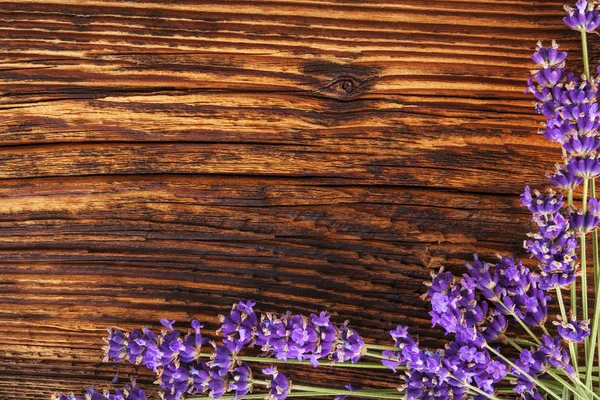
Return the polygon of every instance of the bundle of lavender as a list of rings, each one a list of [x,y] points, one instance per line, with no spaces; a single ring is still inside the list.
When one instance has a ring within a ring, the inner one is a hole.
[[[562,146],[562,161],[549,178],[554,187],[543,194],[526,186],[520,202],[531,211],[534,230],[525,241],[525,250],[538,265],[533,270],[512,257],[501,257],[494,265],[475,257],[461,277],[442,270],[433,276],[425,296],[430,302],[433,327],[439,325],[450,339],[443,349],[433,350],[422,348],[406,327],[399,326],[390,333],[394,343],[389,347],[368,344],[348,322],[336,326],[326,311],[307,316],[290,313],[256,315],[253,301],[243,301],[234,305],[229,314],[220,317],[220,343],[210,340],[201,333],[202,325],[195,319],[186,335],[173,327],[174,321],[162,320],[163,330],[157,333],[147,328],[125,332],[110,328],[107,340],[105,361],[126,362],[142,365],[155,373],[160,396],[166,400],[212,398],[281,400],[294,397],[329,397],[339,400],[349,397],[388,399],[452,399],[457,398],[496,399],[503,398],[600,400],[599,324],[600,318],[600,262],[597,229],[600,219],[600,203],[596,198],[596,179],[600,174],[599,147],[600,113],[597,100],[599,76],[590,75],[587,48],[587,34],[600,26],[599,5],[582,0],[574,8],[566,7],[565,25],[581,33],[584,75],[565,72],[566,52],[559,51],[556,42],[545,48],[540,43],[531,59],[538,65],[526,89],[537,98],[536,111],[546,117],[545,128],[539,133]],[[400,375],[402,383],[396,388],[362,389],[293,384],[276,366],[281,363],[312,367],[327,366],[381,370]],[[82,396],[88,400],[145,400],[147,395],[134,384],[113,392],[90,389]],[[593,285],[588,285],[587,241],[592,241],[593,267]],[[548,301],[558,302],[561,315],[548,317]],[[55,399],[78,400],[76,396],[60,394]],[[260,350],[262,354],[248,353],[250,346]],[[574,192],[582,197],[579,205],[574,202]],[[588,291],[594,294],[591,313]]]

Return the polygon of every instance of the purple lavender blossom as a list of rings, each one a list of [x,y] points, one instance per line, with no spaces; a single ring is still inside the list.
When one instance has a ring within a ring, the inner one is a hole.
[[[595,230],[600,222],[600,204],[597,199],[593,198],[588,200],[588,202],[586,211],[584,215],[582,208],[569,213],[569,222],[572,229],[580,234],[584,234]]]
[[[337,328],[330,320],[330,316],[326,311],[322,311],[319,315],[313,314],[310,315],[311,321],[314,326],[318,336],[318,347],[307,356],[312,366],[317,368],[319,359],[328,358],[333,351],[338,339],[339,333]]]
[[[528,349],[524,349],[520,352],[519,359],[515,360],[514,363],[517,368],[512,367],[511,370],[513,375],[518,376],[513,390],[518,393],[524,393],[533,391],[535,387],[535,383],[528,377],[537,378],[538,373],[539,373],[543,370],[544,366],[543,359],[546,357],[540,352],[534,353]]]
[[[226,391],[227,375],[223,376],[220,367],[211,367],[203,362],[192,364],[189,374],[192,379],[193,393],[207,393],[212,398],[216,399],[222,397]]]
[[[109,336],[104,339],[108,344],[104,347],[105,353],[104,362],[111,360],[117,363],[121,361],[125,358],[127,350],[127,336],[121,331],[116,329],[108,328]]]
[[[381,362],[395,373],[398,366],[403,365],[409,362],[418,362],[418,358],[420,353],[420,350],[417,343],[408,332],[408,327],[404,327],[400,325],[394,330],[390,331],[390,334],[394,340],[396,346],[400,350],[396,351],[386,350],[382,352],[382,355],[388,359],[386,360],[382,360]]]
[[[264,374],[272,377],[267,387],[271,390],[267,398],[269,400],[282,400],[286,399],[288,395],[292,388],[292,382],[283,374],[278,372],[276,366],[271,366],[262,370]]]
[[[576,320],[574,316],[570,315],[567,321],[562,320],[562,318],[558,317],[558,321],[553,321],[557,328],[558,333],[562,339],[569,342],[581,343],[584,339],[590,335],[589,321]]]
[[[163,330],[158,341],[159,345],[158,346],[159,352],[156,356],[158,365],[165,366],[171,364],[178,358],[180,350],[183,348],[183,342],[180,331],[173,328],[173,326],[176,321],[170,321],[166,319],[161,319],[161,324],[168,330]]]
[[[533,77],[528,79],[528,85],[525,92],[531,92],[538,102],[536,105],[536,111],[541,114],[547,117],[546,129],[543,133],[545,137],[554,142],[562,143],[564,134],[565,134],[561,129],[562,118],[557,118],[557,113],[562,107],[563,101],[562,101],[565,82],[569,82],[573,80],[573,75],[569,74],[565,75],[564,67],[567,53],[558,51],[558,45],[553,41],[551,46],[545,48],[540,41],[535,52],[532,56],[533,61],[542,69],[532,71]]]
[[[553,214],[559,211],[563,205],[562,196],[557,194],[551,190],[548,191],[547,195],[543,195],[535,189],[532,196],[529,186],[526,186],[523,194],[521,194],[521,205],[527,207],[533,214],[540,215],[546,215]]]
[[[532,60],[538,65],[543,68],[555,67],[564,63],[567,57],[567,52],[558,51],[558,45],[556,41],[552,41],[552,45],[547,48],[543,47],[542,43],[538,41],[536,52],[532,56]]]
[[[574,375],[575,371],[571,365],[567,350],[562,345],[560,336],[551,337],[547,335],[542,335],[542,342],[539,346],[539,350],[545,357],[544,361],[555,367],[565,371],[568,375]]]
[[[56,394],[52,396],[52,400],[146,400],[146,395],[144,391],[135,385],[135,381],[133,379],[131,385],[126,385],[124,389],[115,389],[114,394],[107,390],[100,392],[91,387],[84,393],[83,397],[77,397],[73,394]]]
[[[575,253],[578,247],[578,241],[573,234],[568,221],[561,213],[559,209],[552,213],[538,213],[536,207],[531,207],[529,201],[524,201],[524,205],[534,211],[532,220],[538,228],[538,232],[529,234],[530,239],[524,242],[525,250],[538,260],[541,273],[538,287],[544,291],[554,287],[569,287],[575,280],[577,275],[576,266],[577,257]],[[561,197],[553,194],[557,204],[563,202]],[[528,187],[522,197],[527,199]],[[551,201],[546,196],[545,201]]]
[[[431,352],[427,350],[422,350],[417,363],[409,362],[405,377],[406,383],[404,387],[407,399],[412,400],[420,399],[425,400],[433,400],[449,398],[462,398],[466,391],[465,384],[451,377],[451,371],[447,368],[457,369],[455,365],[452,365],[452,361],[445,363],[441,352]]]
[[[566,168],[565,164],[557,164],[556,170],[554,174],[548,176],[553,185],[561,189],[566,190],[572,190],[580,186],[583,182],[583,178],[577,176],[571,171]]]
[[[231,379],[229,380],[228,391],[236,392],[235,393],[236,398],[241,398],[250,392],[252,392],[253,385],[252,384],[252,372],[250,368],[246,362],[239,362],[234,368],[231,373]]]
[[[501,381],[506,376],[507,372],[506,366],[498,361],[492,360],[488,350],[477,346],[470,342],[451,341],[446,347],[444,354],[444,362],[452,373],[454,379],[471,384],[473,381],[479,388],[487,393],[492,394],[495,392],[495,384]]]
[[[527,375],[535,379],[546,371],[551,366],[562,370],[572,376],[575,372],[570,363],[569,357],[566,350],[562,345],[560,336],[551,337],[547,335],[542,335],[542,342],[535,348],[521,350],[519,359],[514,361],[515,365],[519,368],[512,368],[512,374],[518,378],[515,383],[514,390],[519,393],[526,393],[535,394],[535,383]]]
[[[127,351],[129,361],[137,364],[141,364],[154,372],[157,372],[159,367],[163,367],[162,358],[162,354],[159,348],[157,335],[148,328],[142,328],[142,331],[136,330],[132,331],[128,337],[128,346]]]
[[[309,319],[301,315],[294,315],[289,312],[279,318],[272,314],[268,313],[262,316],[255,342],[267,353],[273,353],[275,357],[284,361],[290,358],[301,360],[310,358],[310,354],[318,350],[319,342],[319,335],[315,326]]]
[[[215,353],[211,356],[211,360],[206,364],[212,369],[216,369],[220,376],[226,376],[227,374],[232,368],[234,364],[234,359],[228,348],[224,346],[215,346]]]
[[[600,174],[600,163],[597,158],[593,157],[588,158],[573,158],[568,161],[567,168],[570,172],[576,176],[583,178],[592,179],[598,177]]]
[[[334,351],[332,354],[332,360],[339,362],[343,362],[350,361],[355,363],[366,353],[367,349],[363,338],[359,335],[355,329],[348,327],[349,321],[346,321],[343,325],[339,327],[339,333],[340,331],[338,342]]]
[[[384,351],[383,355],[389,359],[381,361],[396,373],[396,368],[401,365],[406,366],[405,377],[406,384],[404,388],[408,399],[423,399],[462,398],[468,385],[475,385],[488,394],[495,394],[495,384],[501,381],[507,374],[507,367],[500,362],[492,359],[488,350],[482,347],[483,343],[477,344],[465,333],[466,340],[454,340],[447,345],[444,351],[431,352],[427,350],[421,350],[416,342],[408,332],[407,327],[399,326],[394,330],[390,332],[396,343],[397,351]],[[471,329],[471,336],[477,335],[476,330]],[[461,332],[470,330],[465,327]]]
[[[132,385],[130,386],[126,386],[126,390],[128,391],[128,400],[146,400],[146,395],[144,391],[140,388],[135,385],[135,381],[133,379],[132,381]],[[94,399],[89,399],[92,400]]]
[[[188,369],[181,365],[177,365],[169,363],[159,373],[157,382],[159,383],[161,389],[163,389],[162,398],[166,400],[177,400],[182,398],[183,394],[187,392],[190,387]]]
[[[591,32],[595,30],[600,24],[600,17],[598,13],[597,8],[594,2],[589,2],[586,0],[578,0],[575,8],[565,6],[565,10],[567,11],[567,16],[563,18],[563,22],[572,29],[580,31]]]
[[[194,319],[191,323],[192,328],[185,337],[183,341],[182,345],[179,351],[179,357],[182,362],[187,363],[191,363],[199,358],[202,346],[208,344],[210,341],[202,336],[201,331],[202,326],[198,321]]]
[[[258,320],[253,308],[256,303],[249,301],[234,304],[228,316],[218,316],[222,324],[219,331],[224,337],[223,342],[227,347],[231,353],[235,354],[241,350],[244,346],[251,343],[257,330]]]
[[[480,262],[475,254],[474,266],[467,264],[469,271],[458,283],[451,273],[440,271],[439,275],[434,275],[427,294],[431,300],[432,308],[431,314],[433,327],[438,324],[444,328],[447,335],[452,333],[478,341],[493,340],[503,333],[506,327],[506,320],[486,299],[486,295],[494,299],[496,297],[489,287],[496,287],[496,283],[491,281],[492,276],[489,272],[489,264]],[[475,328],[478,334],[472,334]]]

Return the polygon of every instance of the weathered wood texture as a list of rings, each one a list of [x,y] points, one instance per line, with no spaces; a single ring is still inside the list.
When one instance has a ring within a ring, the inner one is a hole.
[[[215,316],[240,297],[256,299],[259,311],[313,311],[329,308],[339,323],[348,317],[368,339],[382,343],[396,323],[411,323],[424,342],[434,344],[442,335],[429,329],[426,304],[418,298],[429,273],[440,266],[458,267],[476,251],[491,259],[495,253],[518,253],[529,226],[527,213],[518,207],[518,195],[526,183],[541,188],[560,151],[536,135],[537,123],[529,97],[522,93],[531,65],[528,58],[538,39],[558,39],[569,51],[578,49],[577,36],[561,25],[562,1],[498,0],[296,1],[292,0],[204,1],[159,1],[25,0],[0,2],[0,392],[3,399],[44,399],[57,390],[83,390],[89,384],[106,384],[118,369],[123,377],[142,375],[141,383],[147,387],[152,378],[142,369],[101,363],[101,339],[107,326],[136,327],[166,317],[187,322],[194,316],[215,329]],[[295,370],[292,374],[297,381],[371,382],[374,375],[323,368]],[[570,64],[581,71],[576,54]]]

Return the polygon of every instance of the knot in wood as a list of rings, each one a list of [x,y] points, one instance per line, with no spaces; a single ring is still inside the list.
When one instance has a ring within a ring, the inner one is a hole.
[[[361,86],[361,82],[357,79],[353,77],[346,76],[342,76],[333,81],[328,87],[331,94],[338,98],[350,98],[354,93],[358,92]]]
[[[312,61],[304,65],[304,73],[309,76],[316,78],[319,85],[317,89],[318,92],[332,98],[343,100],[354,98],[370,89],[380,74],[378,67],[354,64],[340,64],[323,61]]]

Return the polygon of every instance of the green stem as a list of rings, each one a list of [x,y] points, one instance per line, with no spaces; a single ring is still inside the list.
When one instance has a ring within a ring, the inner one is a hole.
[[[551,336],[544,324],[540,325],[540,326],[545,334],[549,336]]]
[[[506,311],[518,322],[529,335],[533,338],[537,345],[541,343],[539,339],[537,337],[525,323],[518,316],[514,311],[505,305],[502,301],[498,301],[499,304],[503,306]]]
[[[367,349],[378,350],[387,350],[398,351],[399,349],[398,347],[392,346],[388,346],[369,344],[365,344],[365,346]]]
[[[509,365],[515,370],[529,379],[538,386],[546,391],[549,395],[553,397],[557,400],[563,400],[560,396],[553,391],[546,385],[539,380],[530,375],[500,353],[487,344],[483,345],[490,351]],[[575,392],[577,396],[581,397],[582,396]],[[573,391],[574,389],[570,390]]]
[[[577,375],[579,376],[578,360],[576,347],[574,342],[569,342],[569,349],[571,357],[571,362],[574,369]],[[568,322],[567,314],[566,311],[562,295],[561,288],[557,286],[556,293],[560,308],[561,315],[563,322]],[[572,285],[575,286],[574,282]]]
[[[558,381],[562,383],[565,389],[572,389],[574,394],[577,389],[573,386],[568,385],[568,383],[561,378],[555,375],[553,371],[547,371],[548,374],[552,376]],[[513,347],[519,351],[523,350],[522,349],[519,345],[509,338],[507,338],[507,342],[513,346]],[[574,384],[577,385],[581,382],[577,378],[577,381],[573,381]]]
[[[597,229],[593,231],[593,247],[594,269],[594,281],[596,294],[595,311],[600,307],[600,303],[598,299],[598,293],[600,290],[600,263],[599,246],[598,231]],[[599,355],[598,360],[599,373],[598,377],[599,385],[600,387],[600,336],[597,331],[598,331],[600,322],[596,322],[596,316],[594,316],[594,324],[592,324],[596,326],[596,334],[597,342],[595,342],[591,339],[592,346],[597,346]],[[596,199],[596,187],[595,183],[596,179],[594,178],[591,182],[591,196]]]
[[[584,71],[587,79],[588,80],[590,79],[589,58],[588,58],[587,37],[587,32],[585,31],[581,31],[582,50],[583,56]]]
[[[368,357],[384,360],[388,360],[388,357],[386,357],[378,353],[374,353],[370,352],[367,351],[364,355]]]
[[[593,252],[594,276],[594,286],[596,295],[594,309],[594,314],[590,339],[591,349],[591,353],[587,360],[587,365],[592,366],[594,361],[594,353],[597,344],[600,354],[600,338],[598,332],[600,321],[600,262],[598,240],[598,231],[594,230],[592,234]],[[590,198],[596,198],[596,190],[595,179],[592,178],[590,188]],[[591,367],[586,373],[586,384],[591,388],[593,384],[593,380],[591,375],[592,369]],[[598,359],[598,364],[600,367],[600,356]]]
[[[571,307],[570,311],[573,316],[573,318],[577,319],[577,306],[576,281],[570,286],[570,299]],[[573,205],[573,189],[568,189],[568,196],[567,203],[569,211],[570,211]],[[577,366],[578,363],[578,346],[576,343],[571,345],[574,347],[574,354],[571,354],[573,361]],[[566,151],[563,147],[563,155],[566,155]],[[567,161],[566,156],[565,158],[565,164]]]
[[[511,345],[517,350],[520,352],[521,350],[522,352],[522,347],[513,340],[509,338],[506,338],[507,342]]]
[[[594,230],[592,234],[593,244],[593,251],[594,273],[594,283],[596,291],[600,288],[600,262],[598,240],[598,231]],[[590,187],[590,198],[596,198],[596,191],[595,178],[591,180]]]
[[[587,366],[593,366],[595,353],[595,345],[597,341],[598,330],[598,326],[600,319],[600,291],[596,291],[595,305],[594,310],[594,318],[592,326],[590,341],[592,344],[586,363]],[[585,382],[588,388],[592,389],[592,368],[589,368],[586,372]]]
[[[583,320],[589,319],[588,302],[588,298],[587,294],[588,290],[587,283],[587,263],[586,240],[586,236],[585,232],[580,235],[581,265],[581,284],[582,306],[582,316]],[[582,204],[582,210],[584,217],[587,211],[588,190],[589,178],[585,178],[583,183]],[[584,339],[584,349],[585,359],[588,360],[589,348],[589,338]]]
[[[491,400],[500,400],[500,399],[493,395],[483,391],[476,387],[461,381],[460,382],[462,383],[470,390],[475,392],[486,397]],[[457,378],[453,378],[456,379],[458,382],[458,379]]]
[[[563,379],[555,372],[551,370],[545,372],[552,377],[564,387],[570,390],[573,394],[582,399],[586,399],[586,397],[582,394],[574,387],[570,385],[567,381]],[[569,376],[572,382],[580,387],[589,391],[581,381],[577,377],[576,381],[572,376]],[[594,393],[589,393],[592,394]]]

